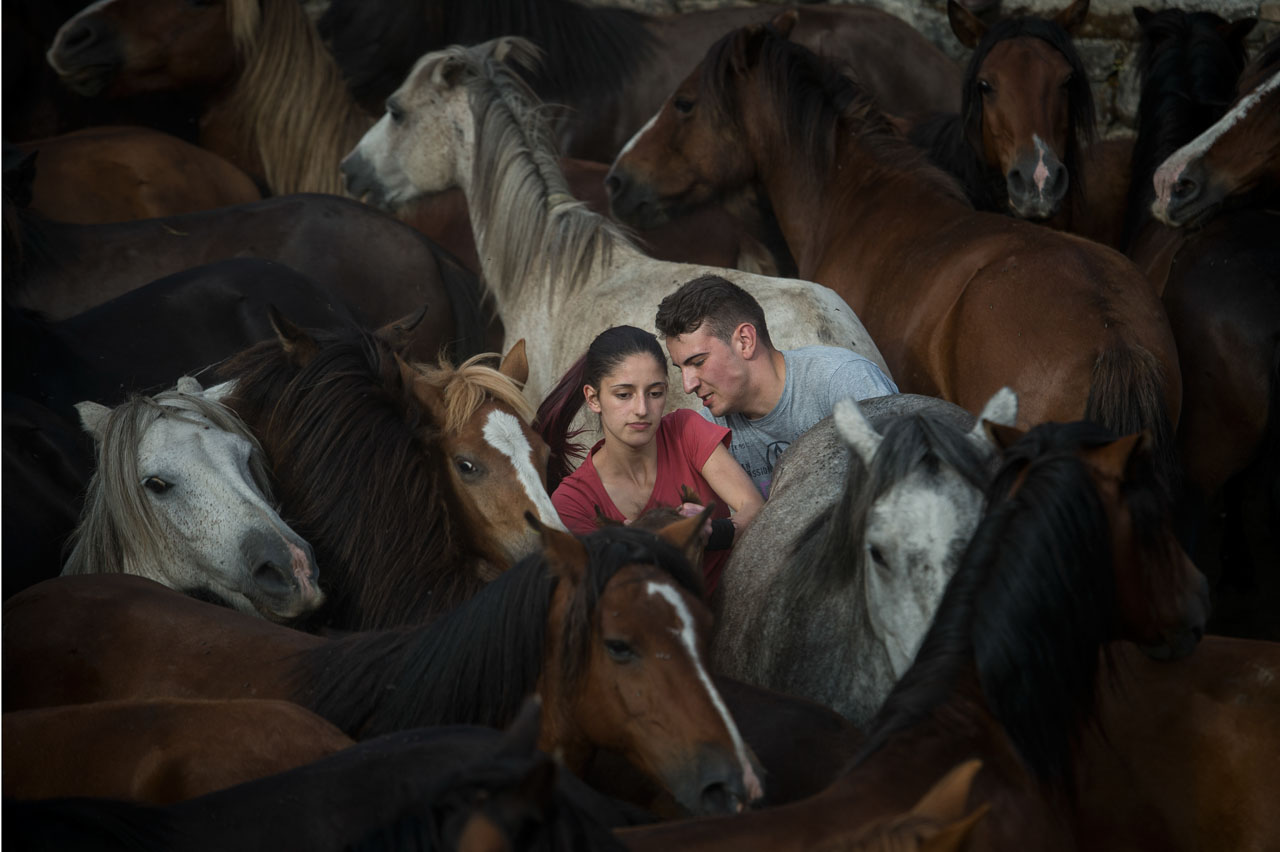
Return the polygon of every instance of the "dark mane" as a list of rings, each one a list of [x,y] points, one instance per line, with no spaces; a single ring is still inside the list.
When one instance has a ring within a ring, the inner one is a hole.
[[[962,86],[961,112],[955,115],[937,116],[911,131],[912,141],[929,151],[933,160],[959,178],[976,209],[1009,214],[1007,186],[1004,175],[986,165],[982,157],[982,97],[978,73],[991,50],[1000,42],[1017,38],[1038,38],[1061,54],[1071,68],[1072,76],[1068,86],[1068,142],[1062,161],[1070,176],[1069,193],[1074,197],[1084,192],[1083,175],[1079,167],[1081,149],[1096,137],[1096,117],[1088,76],[1070,35],[1056,22],[1039,17],[1017,16],[1000,20],[987,29],[970,58]]]
[[[542,555],[525,558],[471,599],[429,626],[353,636],[300,655],[294,670],[298,701],[352,735],[364,738],[411,727],[463,723],[502,727],[510,723],[541,676],[549,608],[556,581],[549,574]],[[588,553],[587,573],[569,605],[564,622],[564,677],[569,689],[584,671],[590,649],[593,617],[600,595],[611,578],[627,564],[654,564],[694,595],[700,594],[700,579],[677,549],[652,534],[623,527],[608,527],[582,538]]]
[[[899,733],[928,717],[955,693],[966,673],[976,673],[984,701],[1034,775],[1046,784],[1070,786],[1073,776],[1070,750],[1093,712],[1101,646],[1115,636],[1118,606],[1108,517],[1078,449],[1105,444],[1115,437],[1106,429],[1087,422],[1039,425],[1009,450],[988,492],[989,506],[946,593],[914,663],[869,726],[867,742],[855,761],[863,762]],[[1145,544],[1167,530],[1166,505],[1145,457],[1140,456],[1122,495]],[[1008,494],[1021,477],[1023,481],[1014,496]]]
[[[1155,195],[1151,176],[1169,155],[1204,131],[1226,112],[1235,99],[1236,83],[1246,63],[1242,32],[1237,40],[1223,36],[1227,21],[1213,13],[1167,9],[1153,14],[1143,23],[1138,65],[1142,81],[1138,115],[1138,135],[1134,145],[1125,226],[1125,244],[1131,243],[1151,216],[1150,207]]]
[[[837,140],[840,134],[851,131],[857,144],[870,151],[884,171],[917,175],[945,193],[963,201],[964,195],[953,179],[928,162],[927,156],[900,136],[864,89],[839,67],[822,59],[805,47],[781,37],[772,26],[765,26],[758,33],[749,28],[732,32],[708,49],[700,79],[700,100],[717,113],[720,124],[731,126],[739,112],[730,82],[742,39],[750,40],[749,50],[758,52],[755,63],[771,104],[781,115],[778,125],[786,136],[786,146],[804,153],[799,159],[808,165],[807,173],[799,177],[817,189],[836,168]]]
[[[860,580],[865,566],[865,536],[868,511],[890,487],[918,468],[932,475],[944,466],[952,467],[979,491],[984,491],[990,479],[991,467],[969,438],[945,420],[935,416],[918,413],[893,419],[884,430],[882,441],[869,470],[856,452],[849,451],[849,467],[843,492],[837,501],[819,515],[798,538],[790,559],[793,569],[785,578],[793,589],[794,606],[808,609],[805,602],[830,596],[833,591]]]
[[[257,434],[271,462],[284,517],[313,547],[331,603],[322,608],[321,618],[343,626],[371,629],[414,623],[453,608],[483,587],[469,543],[474,537],[447,490],[446,460],[436,449],[440,433],[429,412],[405,388],[389,345],[369,333],[350,331],[339,334],[316,333],[317,352],[304,368],[295,367],[278,341],[263,342],[238,355],[221,370],[222,377],[238,382],[228,403]]]
[[[543,101],[579,101],[588,95],[615,93],[652,52],[653,38],[639,13],[614,8],[582,6],[569,0],[334,0],[318,22],[318,28],[337,59],[354,94],[362,103],[380,112],[383,99],[398,86],[421,55],[453,44],[474,45],[505,34],[526,37],[544,51],[543,67],[528,78]]]

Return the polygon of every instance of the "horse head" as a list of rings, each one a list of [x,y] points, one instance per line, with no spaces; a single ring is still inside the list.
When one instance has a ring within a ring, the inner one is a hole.
[[[698,596],[699,577],[679,551],[700,534],[705,518],[700,515],[673,523],[656,535],[623,527],[607,527],[582,539],[539,525],[548,570],[555,579],[540,692],[544,700],[542,747],[557,744],[571,768],[585,760],[588,745],[615,750],[665,786],[685,808],[696,814],[740,811],[763,794],[758,765],[710,678],[703,658],[712,616]]]
[[[81,524],[73,535],[74,546],[63,573],[122,572],[147,577],[184,592],[216,600],[238,610],[280,621],[296,618],[318,607],[323,600],[311,547],[280,518],[273,505],[262,450],[242,422],[220,404],[203,398],[194,380],[185,380],[176,392],[133,399],[113,410],[89,401],[77,405],[83,424],[97,442],[99,467],[90,484]]]

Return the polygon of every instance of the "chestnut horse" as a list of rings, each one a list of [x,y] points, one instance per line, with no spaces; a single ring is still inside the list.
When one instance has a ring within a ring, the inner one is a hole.
[[[259,200],[262,192],[245,173],[214,153],[166,133],[142,127],[92,127],[62,135],[17,144],[22,151],[38,153],[39,167],[32,189],[31,210],[48,219],[75,224],[99,224],[174,215]]]
[[[312,335],[273,313],[277,338],[244,351],[222,367],[224,403],[242,417],[260,440],[268,458],[285,517],[314,547],[329,600],[319,623],[342,629],[376,629],[420,623],[454,608],[538,546],[538,537],[525,522],[526,511],[552,526],[563,529],[544,487],[548,449],[529,425],[533,411],[519,391],[528,373],[523,344],[516,343],[497,369],[482,363],[488,356],[477,356],[456,369],[446,364],[429,367],[408,364],[380,337],[356,331]]]
[[[637,823],[639,816],[587,788],[534,748],[539,724],[535,701],[505,735],[483,728],[452,726],[405,732],[362,743],[306,766],[164,808],[98,799],[60,799],[42,802],[4,801],[5,838],[25,850],[124,848],[160,852],[305,849],[311,852],[358,850],[526,849],[571,852],[610,852],[620,847],[607,827]]]
[[[1172,154],[1160,165],[1154,176],[1155,199],[1151,211],[1160,221],[1175,227],[1191,224],[1208,215],[1230,197],[1256,191],[1264,197],[1273,197],[1280,187],[1280,38],[1272,40],[1253,64],[1242,76],[1239,87],[1241,95],[1236,104],[1212,126]],[[1256,74],[1263,78],[1253,86],[1246,82],[1245,77]]]
[[[88,796],[161,804],[180,801],[310,763],[355,743],[326,720],[290,701],[257,699],[205,700],[161,698],[102,702],[11,712],[3,714],[5,796],[23,799]]]
[[[769,20],[784,7],[772,5],[711,9],[659,16],[565,0],[332,0],[317,23],[358,97],[371,112],[381,112],[384,99],[399,85],[421,55],[454,44],[471,45],[502,36],[523,36],[545,52],[546,64],[522,74],[541,100],[569,107],[555,114],[559,149],[570,156],[606,162],[612,159],[713,41],[735,27]],[[802,8],[795,38],[821,54],[849,67],[880,102],[902,114],[955,111],[959,73],[954,63],[907,22],[870,6],[817,4]]]
[[[763,185],[803,276],[830,286],[864,319],[902,391],[940,396],[975,413],[1004,384],[1018,393],[1020,425],[1089,418],[1119,431],[1151,428],[1167,482],[1176,480],[1171,440],[1182,397],[1178,358],[1162,307],[1133,265],[1113,250],[1006,217],[972,212],[958,190],[895,133],[864,91],[772,27],[749,27],[722,38],[614,165],[610,178],[615,212],[642,226],[757,182]]]
[[[354,635],[332,642],[188,599],[147,581],[120,575],[62,578],[32,587],[4,604],[5,708],[19,709],[108,699],[153,697],[286,698],[305,705],[358,739],[429,724],[510,724],[528,692],[538,691],[544,703],[538,745],[579,772],[598,748],[614,749],[669,790],[692,813],[732,812],[763,794],[755,762],[709,678],[702,658],[711,615],[700,601],[699,578],[675,546],[652,533],[610,527],[580,539],[540,525],[543,547],[461,606],[428,627]],[[704,515],[668,527],[662,535],[683,546],[700,529]]]
[[[1185,655],[1193,650],[1207,610],[1202,579],[1174,541],[1165,499],[1140,433],[1118,440],[1101,426],[1081,423],[1040,425],[1025,435],[997,426],[991,430],[1001,441],[1015,438],[988,493],[989,504],[914,661],[870,726],[867,742],[854,764],[821,795],[796,803],[727,820],[720,818],[631,830],[622,835],[632,849],[710,849],[777,850],[813,848],[854,834],[865,824],[909,807],[937,776],[974,756],[982,760],[969,800],[991,803],[991,812],[974,830],[974,849],[1073,849],[1070,791],[1088,768],[1077,764],[1078,747],[1093,720],[1107,642],[1123,637],[1147,644],[1152,654]],[[1124,741],[1109,743],[1123,752]]]

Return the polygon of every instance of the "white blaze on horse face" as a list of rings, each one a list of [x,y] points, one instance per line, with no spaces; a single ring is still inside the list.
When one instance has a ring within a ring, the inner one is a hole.
[[[1033,134],[1033,141],[1036,151],[1037,160],[1033,175],[1033,181],[1039,193],[1043,195],[1046,190],[1046,184],[1050,177],[1050,171],[1046,163],[1046,155],[1052,153],[1047,145],[1037,134]]]
[[[558,530],[567,532],[547,493],[533,461],[533,450],[516,415],[494,409],[487,417],[482,432],[486,442],[507,457],[515,470],[518,479],[534,507],[542,524]]]
[[[896,678],[900,678],[912,663],[965,546],[981,517],[982,494],[949,468],[937,476],[928,476],[916,469],[892,487],[868,512],[866,532],[867,564],[865,574],[866,596],[873,629],[885,648]],[[879,560],[871,558],[873,548]]]
[[[746,746],[728,709],[708,675],[700,656],[694,631],[695,622],[680,592],[673,585],[651,581],[646,582],[646,589],[650,595],[655,595],[667,601],[672,607],[681,626],[677,633],[688,654],[699,680],[707,691],[730,736],[738,760],[742,768],[744,788],[749,802],[763,797],[763,787],[746,753]]]
[[[1163,217],[1172,198],[1172,190],[1190,163],[1204,156],[1213,145],[1248,113],[1271,91],[1280,86],[1280,70],[1243,99],[1216,122],[1193,140],[1169,156],[1159,167],[1153,177],[1156,198],[1152,206],[1152,212],[1164,221]]]
[[[661,112],[656,113],[627,141],[614,160],[615,164],[622,158],[628,154],[637,143],[639,139],[645,135],[654,125],[658,119]]]

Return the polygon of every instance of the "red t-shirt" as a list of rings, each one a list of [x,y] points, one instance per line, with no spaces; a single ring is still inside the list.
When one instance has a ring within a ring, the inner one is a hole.
[[[706,420],[691,409],[679,409],[662,417],[657,434],[657,469],[653,491],[642,511],[662,506],[677,507],[684,503],[680,492],[681,484],[690,487],[705,504],[716,503],[712,518],[727,518],[730,514],[727,504],[717,495],[700,472],[717,445],[729,446],[730,430]],[[596,507],[607,518],[621,522],[626,520],[609,496],[594,465],[593,456],[604,445],[601,440],[592,449],[581,465],[561,482],[552,496],[552,502],[566,527],[574,533],[585,534],[598,529]],[[704,557],[703,567],[707,596],[714,590],[730,551],[707,551]]]

